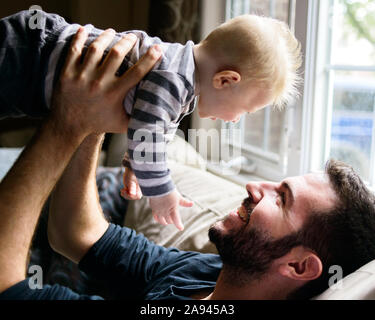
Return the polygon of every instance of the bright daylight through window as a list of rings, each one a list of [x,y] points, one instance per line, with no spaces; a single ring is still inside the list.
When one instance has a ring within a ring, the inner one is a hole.
[[[315,89],[315,101],[313,108],[321,111],[321,115],[316,114],[313,127],[315,131],[322,130],[316,135],[320,141],[316,139],[310,152],[314,160],[310,165],[314,169],[322,167],[325,161],[331,157],[341,160],[353,166],[356,171],[368,182],[373,186],[375,182],[375,133],[374,122],[375,114],[375,0],[330,0],[325,4],[321,1],[320,16],[319,21],[323,27],[317,40],[318,53]],[[327,20],[323,22],[324,10]]]

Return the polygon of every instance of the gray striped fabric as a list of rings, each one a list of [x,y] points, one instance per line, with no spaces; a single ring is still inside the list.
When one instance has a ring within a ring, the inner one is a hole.
[[[150,37],[144,31],[132,30],[117,34],[115,39],[109,47],[112,47],[125,33],[134,33],[138,39],[132,50],[127,55],[118,72],[119,75],[134,65],[147,51],[153,44],[159,44],[163,52],[162,58],[137,86],[128,92],[124,100],[124,108],[130,117],[128,133],[128,143],[129,149],[124,157],[123,164],[133,169],[138,179],[143,195],[150,197],[164,195],[171,192],[174,188],[166,163],[165,144],[172,139],[182,118],[193,111],[195,107],[195,83],[194,79],[195,67],[193,52],[194,43],[190,40],[184,45],[177,43],[170,43],[162,42],[158,37]],[[70,44],[67,40],[74,35],[80,25],[67,25],[61,33],[49,59],[47,79],[54,79],[58,74],[58,63],[64,55],[62,50]],[[103,31],[91,25],[84,26],[90,35],[86,47]],[[52,80],[46,84],[46,100],[50,101],[52,94]]]
[[[193,111],[195,107],[195,85],[194,78],[195,66],[193,52],[194,43],[190,40],[184,45],[176,43],[166,43],[155,37],[150,37],[142,31],[128,31],[137,35],[139,40],[128,57],[128,67],[134,65],[139,59],[152,45],[157,44],[161,46],[163,53],[162,59],[154,68],[127,96],[124,102],[125,109],[130,118],[128,130],[128,149],[123,162],[125,166],[132,167],[144,196],[151,197],[160,196],[170,193],[175,188],[170,176],[169,170],[167,166],[166,145],[173,137],[182,118]]]

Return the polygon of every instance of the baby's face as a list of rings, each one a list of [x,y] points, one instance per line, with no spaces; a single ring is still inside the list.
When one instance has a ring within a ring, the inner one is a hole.
[[[198,105],[198,110],[200,118],[209,118],[213,120],[219,119],[230,122],[238,122],[243,114],[248,113],[252,113],[257,111],[272,103],[272,100],[269,93],[265,90],[257,87],[247,87],[245,88],[241,88],[237,90],[216,90],[216,92],[201,92]]]

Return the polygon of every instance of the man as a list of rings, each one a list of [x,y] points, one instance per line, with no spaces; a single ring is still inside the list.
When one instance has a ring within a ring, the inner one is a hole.
[[[176,249],[157,246],[132,230],[108,223],[103,216],[98,199],[95,177],[95,172],[104,131],[119,129],[127,119],[122,119],[116,129],[113,123],[120,113],[120,96],[113,87],[115,63],[105,63],[100,75],[112,86],[99,90],[98,97],[91,87],[104,88],[95,81],[86,86],[81,83],[86,77],[77,61],[85,38],[80,32],[74,41],[66,70],[80,71],[78,75],[64,74],[60,91],[55,95],[55,107],[50,119],[44,124],[32,145],[28,147],[0,186],[0,269],[0,299],[100,299],[80,295],[60,286],[46,286],[41,290],[30,290],[25,274],[27,252],[42,205],[57,181],[51,200],[48,233],[50,244],[55,250],[75,262],[87,273],[106,282],[113,298],[166,299],[263,299],[311,298],[328,287],[328,270],[331,265],[341,265],[345,276],[375,257],[375,199],[351,168],[338,162],[330,161],[324,174],[313,174],[285,179],[280,183],[248,183],[247,188],[249,195],[237,212],[230,213],[224,220],[215,224],[209,231],[210,238],[217,246],[220,255],[183,252]],[[92,80],[97,71],[102,50],[89,64]],[[97,40],[102,48],[108,41],[108,32]],[[98,111],[106,121],[95,123]],[[104,98],[109,99],[107,108],[100,105]],[[127,87],[131,81],[124,78],[121,83]],[[124,39],[123,46],[129,46],[129,39]],[[80,117],[80,110],[84,110],[85,117]]]
[[[78,151],[56,187],[52,198],[49,231],[50,244],[55,250],[79,264],[82,269],[92,276],[107,282],[114,298],[164,299],[262,299],[311,298],[327,288],[329,281],[329,266],[341,265],[345,276],[375,258],[375,199],[351,168],[340,162],[330,161],[324,174],[311,174],[286,179],[280,183],[250,183],[246,186],[249,196],[238,211],[230,213],[225,219],[212,226],[209,232],[210,239],[216,244],[219,255],[194,253],[162,248],[151,243],[142,236],[136,236],[134,231],[109,224],[104,218],[96,198],[95,170],[100,147],[100,138],[92,139]],[[92,159],[89,166],[86,159]]]

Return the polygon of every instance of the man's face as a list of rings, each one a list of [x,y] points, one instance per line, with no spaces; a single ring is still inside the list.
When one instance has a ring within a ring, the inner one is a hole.
[[[251,273],[262,272],[266,271],[272,261],[287,254],[293,246],[298,245],[296,233],[312,212],[325,212],[330,210],[334,207],[337,198],[329,183],[327,175],[321,174],[310,174],[308,175],[288,178],[279,183],[263,182],[256,182],[248,183],[246,188],[250,196],[245,199],[240,207],[212,226],[209,232],[210,239],[217,247],[218,251],[222,258],[224,265],[228,265],[237,272],[242,271],[251,276]]]

